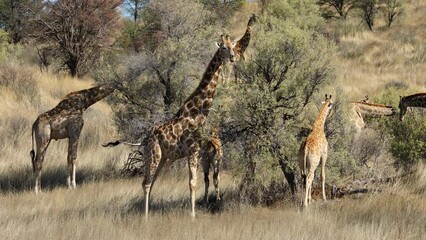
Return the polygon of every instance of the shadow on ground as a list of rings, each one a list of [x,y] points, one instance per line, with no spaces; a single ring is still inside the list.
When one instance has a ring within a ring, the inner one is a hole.
[[[181,212],[183,213],[188,212],[189,214],[191,208],[190,204],[190,200],[189,196],[178,199],[172,200],[153,198],[151,198],[149,210],[150,214],[166,214],[172,212]],[[203,198],[196,199],[196,212],[203,212],[213,214],[219,214],[225,211],[225,203],[234,200],[230,200],[234,197],[235,193],[229,192],[223,194],[221,200],[216,200],[216,196],[210,194],[208,203],[204,203]],[[125,215],[130,214],[144,214],[145,210],[145,206],[143,194],[142,196],[136,197],[130,200],[126,208],[124,208],[122,213]]]
[[[34,181],[33,173],[31,168],[23,168],[25,169],[10,170],[5,174],[0,174],[0,193],[13,193],[25,191],[33,189]],[[43,170],[42,174],[42,178],[41,182],[42,190],[49,190],[60,187],[67,187],[67,172],[66,167],[60,167],[56,168],[52,168]],[[110,176],[105,176],[102,174],[102,170],[82,169],[77,168],[76,175],[76,181],[77,185],[84,183],[98,180],[107,178]]]

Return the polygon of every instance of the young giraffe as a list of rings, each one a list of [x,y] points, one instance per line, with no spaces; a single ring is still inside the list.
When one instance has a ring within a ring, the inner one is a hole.
[[[218,129],[215,127],[213,127],[211,136],[209,140],[204,144],[202,148],[202,152],[200,161],[203,169],[204,174],[205,192],[204,197],[204,201],[207,205],[208,201],[209,175],[210,167],[214,168],[213,169],[213,181],[215,189],[216,200],[220,201],[220,197],[219,184],[220,178],[219,173],[223,155],[222,147],[222,143],[218,135]]]
[[[400,111],[400,120],[402,121],[406,112],[408,107],[413,107],[426,108],[426,93],[418,93],[416,94],[410,95],[408,96],[400,97],[399,107]]]
[[[35,193],[41,192],[41,172],[45,154],[51,140],[55,140],[69,138],[68,155],[67,159],[68,163],[68,175],[67,179],[68,187],[73,189],[76,187],[75,176],[78,141],[84,123],[82,115],[85,110],[92,105],[111,94],[118,87],[114,85],[100,85],[91,88],[79,91],[73,92],[65,96],[56,107],[38,116],[32,126],[32,149],[30,153],[32,161],[33,171],[35,178]],[[36,146],[36,151],[34,151],[34,139]]]
[[[319,114],[314,123],[312,131],[301,145],[299,151],[299,167],[301,171],[305,191],[303,199],[302,198],[304,208],[305,206],[306,208],[311,201],[311,190],[312,184],[314,177],[315,170],[321,161],[321,172],[322,192],[323,200],[326,201],[325,188],[325,165],[327,157],[328,147],[328,143],[324,131],[324,127],[326,119],[332,107],[333,103],[331,99],[331,94],[328,98],[326,94],[326,98],[319,113]]]
[[[361,131],[365,126],[364,118],[374,118],[384,116],[390,116],[395,115],[396,112],[394,108],[391,106],[384,105],[380,104],[376,104],[368,103],[367,101],[363,100],[359,102],[355,102],[351,103],[352,107],[352,113],[351,120],[354,122],[356,129],[357,132],[361,132]]]

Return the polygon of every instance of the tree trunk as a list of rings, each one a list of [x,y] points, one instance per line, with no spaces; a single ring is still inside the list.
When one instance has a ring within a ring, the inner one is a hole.
[[[295,172],[291,170],[292,169],[288,166],[288,162],[280,158],[279,161],[278,159],[282,171],[290,187],[291,191],[293,197],[296,196],[297,188],[297,180]]]
[[[78,71],[78,60],[74,57],[69,57],[69,58],[66,63],[67,66],[72,77],[75,77],[77,75]]]

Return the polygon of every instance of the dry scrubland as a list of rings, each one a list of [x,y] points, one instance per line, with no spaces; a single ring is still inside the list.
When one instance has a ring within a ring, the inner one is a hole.
[[[375,32],[367,31],[358,31],[361,26],[359,21],[350,20],[345,24],[339,25],[338,31],[347,33],[349,34],[338,38],[340,54],[339,69],[338,79],[342,84],[345,91],[355,100],[361,99],[367,94],[373,97],[375,92],[382,90],[386,87],[402,83],[407,86],[406,94],[413,94],[411,93],[426,91],[426,81],[425,77],[426,67],[426,1],[421,0],[419,1],[408,1],[407,14],[402,22],[393,26],[389,29],[384,27],[385,23],[377,21],[377,29]]]
[[[206,207],[198,205],[196,220],[189,218],[188,184],[186,174],[170,177],[173,171],[163,172],[153,191],[152,205],[153,213],[148,222],[143,219],[143,199],[140,178],[128,179],[119,178],[116,173],[126,157],[130,149],[118,148],[113,150],[100,147],[100,143],[117,138],[113,122],[111,109],[104,100],[88,109],[84,116],[85,122],[79,149],[77,172],[77,190],[71,191],[66,188],[66,163],[67,141],[52,141],[45,160],[42,184],[45,193],[37,197],[31,190],[31,167],[29,153],[31,149],[31,125],[39,114],[55,106],[59,100],[69,92],[89,87],[93,84],[90,79],[78,80],[59,75],[40,73],[35,68],[9,64],[0,68],[0,183],[0,239],[209,239],[426,239],[426,171],[423,166],[410,178],[387,187],[380,193],[326,202],[315,202],[310,210],[302,211],[288,199],[268,207],[249,207],[236,204],[235,195],[239,181],[226,173],[222,176],[223,202]],[[389,30],[379,29],[375,32],[361,31],[339,38],[339,48],[340,68],[337,81],[341,82],[348,96],[354,100],[362,98],[366,94],[372,95],[388,85],[402,82],[408,85],[407,91],[426,91],[425,73],[426,69],[426,1],[411,1],[408,16],[404,23],[395,25]],[[201,174],[198,179],[198,200],[203,194],[203,184]]]

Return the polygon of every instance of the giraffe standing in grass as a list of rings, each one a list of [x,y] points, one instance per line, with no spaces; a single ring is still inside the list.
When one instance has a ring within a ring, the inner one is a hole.
[[[365,127],[365,124],[364,119],[369,118],[375,118],[385,116],[392,116],[396,114],[396,113],[395,109],[391,106],[384,105],[380,104],[375,104],[369,103],[367,98],[367,101],[365,100],[360,101],[351,103],[352,107],[351,112],[352,110],[351,119],[355,126],[358,133]]]
[[[42,166],[46,151],[52,139],[57,140],[67,138],[69,139],[68,154],[67,160],[68,164],[68,174],[67,181],[68,187],[74,189],[76,186],[75,176],[76,170],[77,150],[79,137],[84,124],[83,116],[83,112],[90,106],[111,94],[118,86],[112,85],[99,85],[89,89],[73,92],[65,96],[56,107],[38,116],[32,126],[32,149],[30,153],[32,161],[33,171],[35,179],[35,193],[41,192],[41,176]],[[35,140],[36,151],[34,151],[34,142]]]
[[[323,200],[326,201],[325,188],[325,166],[327,157],[328,149],[328,143],[325,135],[324,128],[325,122],[328,115],[332,107],[333,103],[331,99],[331,94],[328,98],[326,94],[326,98],[322,105],[319,114],[314,123],[312,131],[308,136],[305,141],[301,144],[299,152],[299,166],[301,173],[303,181],[303,187],[305,191],[302,201],[303,201],[303,206],[306,207],[310,204],[311,200],[311,189],[315,171],[320,162],[321,164],[321,174],[322,192]]]
[[[411,95],[408,96],[400,97],[399,107],[400,111],[400,120],[402,121],[407,110],[407,108],[417,107],[420,108],[426,108],[426,93],[419,93]]]
[[[189,170],[189,183],[191,203],[191,215],[195,218],[195,190],[197,177],[196,172],[199,159],[202,138],[199,131],[204,125],[213,102],[220,67],[226,60],[234,61],[234,45],[228,36],[225,37],[221,36],[221,43],[217,45],[219,48],[208,65],[206,70],[199,85],[196,89],[189,97],[174,117],[168,121],[153,127],[152,131],[142,142],[141,148],[139,150],[146,161],[144,172],[143,186],[145,202],[145,217],[148,218],[149,204],[149,198],[154,184],[162,168],[168,160],[173,161],[178,159],[187,158]],[[117,145],[122,142],[119,141],[114,143],[105,144],[105,146]]]

